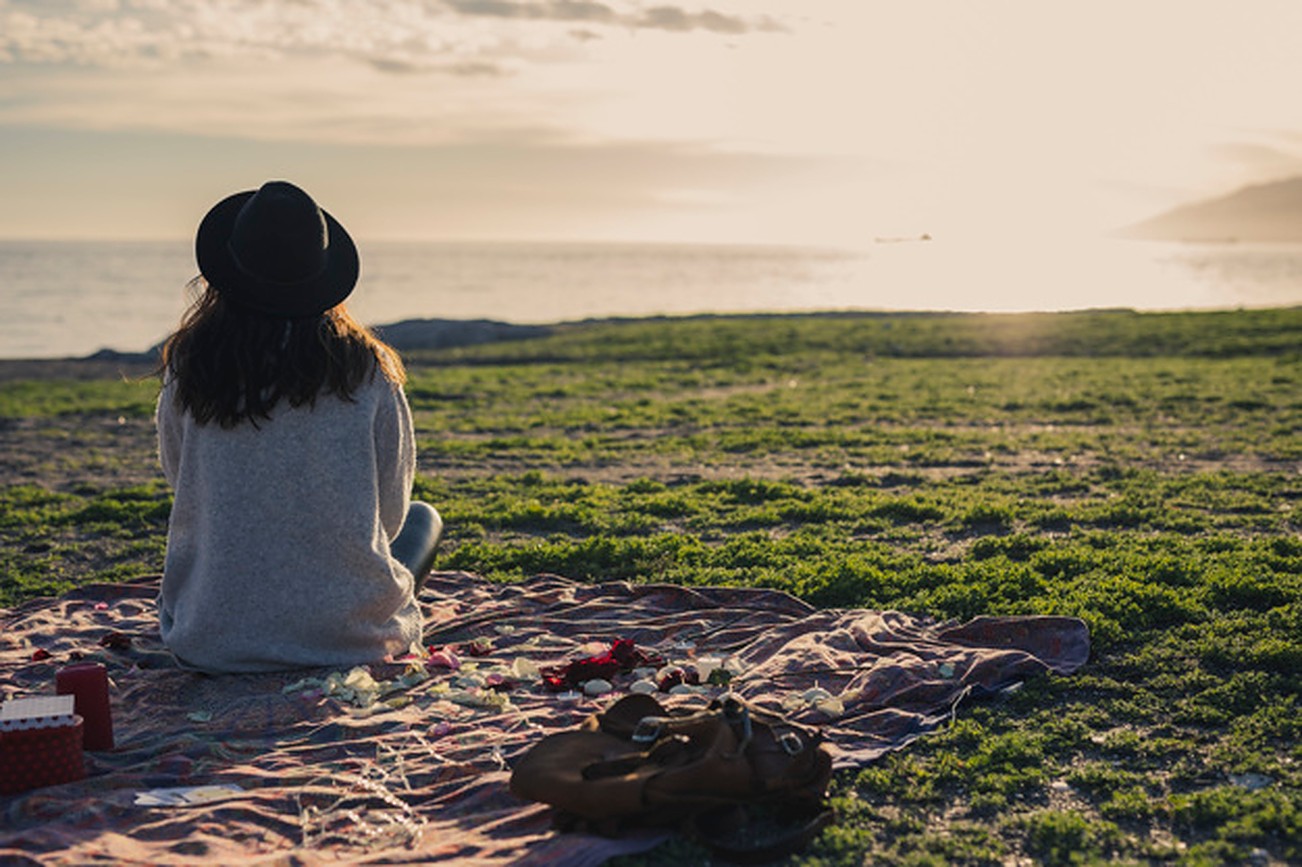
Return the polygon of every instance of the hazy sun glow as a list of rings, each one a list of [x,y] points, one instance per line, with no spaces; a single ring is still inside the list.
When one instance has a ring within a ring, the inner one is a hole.
[[[279,175],[299,181],[369,237],[630,239],[860,245],[879,237],[927,233],[951,237],[1099,232],[1187,200],[1302,171],[1302,104],[1293,91],[1302,77],[1302,4],[1291,2],[945,2],[891,3],[868,0],[711,0],[650,5],[634,0],[386,0],[0,0],[0,179],[6,192],[0,237],[149,237],[187,235],[204,206],[223,194]]]

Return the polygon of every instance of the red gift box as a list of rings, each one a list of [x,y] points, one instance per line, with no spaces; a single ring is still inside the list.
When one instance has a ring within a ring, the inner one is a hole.
[[[79,780],[86,776],[83,748],[83,718],[75,715],[73,725],[0,731],[0,795],[11,795],[38,788]]]

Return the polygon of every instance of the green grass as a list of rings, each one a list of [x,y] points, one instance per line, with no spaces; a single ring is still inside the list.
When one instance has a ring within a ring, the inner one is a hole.
[[[964,705],[954,725],[864,769],[837,773],[831,798],[839,818],[795,864],[907,864],[1274,863],[1302,862],[1299,724],[1302,712],[1302,546],[1297,507],[1302,488],[1302,309],[1192,314],[1103,313],[1020,316],[919,315],[704,318],[567,325],[548,338],[412,355],[409,390],[421,448],[417,494],[437,504],[448,525],[440,564],[506,580],[545,571],[579,578],[776,587],[820,605],[895,608],[938,617],[1047,613],[1080,616],[1090,625],[1095,649],[1089,666],[1071,677],[1043,677],[996,701]],[[5,437],[91,438],[94,448],[58,450],[57,471],[0,488],[0,604],[160,569],[169,499],[145,444],[114,452],[112,419],[146,417],[153,402],[150,384],[46,382],[0,384]],[[701,862],[701,850],[680,840],[623,865]]]
[[[11,485],[0,490],[0,605],[12,604],[26,598],[43,595],[57,595],[85,582],[119,580],[160,571],[165,544],[166,524],[171,502],[170,492],[161,479],[148,484],[103,490],[87,485],[70,492],[58,492],[39,485]]]
[[[137,418],[152,417],[157,395],[157,386],[152,380],[120,379],[43,381],[19,380],[0,384],[0,419],[41,418],[88,414]]]

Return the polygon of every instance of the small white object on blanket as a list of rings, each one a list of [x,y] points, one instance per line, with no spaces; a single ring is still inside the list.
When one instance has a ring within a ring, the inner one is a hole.
[[[244,789],[237,784],[215,784],[202,786],[163,788],[149,790],[137,793],[134,801],[134,805],[159,807],[168,806],[186,806],[206,804],[230,798],[244,793]]]
[[[41,696],[13,699],[0,704],[0,731],[10,731],[69,726],[74,725],[74,696],[70,694],[54,696]]]
[[[600,678],[595,678],[585,682],[583,686],[583,690],[586,695],[593,697],[607,694],[613,690],[613,685],[610,681]]]

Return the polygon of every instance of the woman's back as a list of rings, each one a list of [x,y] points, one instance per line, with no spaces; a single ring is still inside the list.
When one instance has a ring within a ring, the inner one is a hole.
[[[162,639],[182,661],[208,670],[249,671],[357,663],[403,653],[420,638],[420,615],[415,603],[413,575],[388,552],[406,514],[414,464],[410,416],[399,389],[378,375],[347,401],[332,396],[319,399],[313,407],[280,405],[256,427],[248,423],[231,428],[199,423],[177,406],[173,382],[163,389],[158,408],[160,459],[175,492],[160,608]]]

